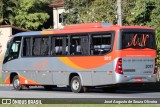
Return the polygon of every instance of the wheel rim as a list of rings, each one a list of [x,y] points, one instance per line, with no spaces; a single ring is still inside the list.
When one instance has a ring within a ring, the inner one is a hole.
[[[14,87],[17,88],[20,86],[20,82],[19,79],[15,79],[14,83]]]
[[[72,86],[74,90],[78,90],[80,85],[80,84],[78,80],[74,80],[72,84]]]

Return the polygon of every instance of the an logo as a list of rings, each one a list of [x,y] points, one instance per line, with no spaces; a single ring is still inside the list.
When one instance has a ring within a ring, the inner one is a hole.
[[[139,39],[138,38],[136,33],[131,42],[128,42],[128,46],[142,46],[140,47],[145,46],[146,46],[146,41],[148,37],[149,39],[149,35],[147,33],[146,35],[144,34],[142,35],[142,39],[141,40]]]

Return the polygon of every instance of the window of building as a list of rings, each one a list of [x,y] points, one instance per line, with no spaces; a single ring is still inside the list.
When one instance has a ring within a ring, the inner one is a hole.
[[[59,23],[63,23],[63,15],[61,14],[59,14]]]
[[[91,55],[101,55],[106,53],[110,51],[111,49],[111,34],[110,33],[108,34],[95,34],[91,36]]]

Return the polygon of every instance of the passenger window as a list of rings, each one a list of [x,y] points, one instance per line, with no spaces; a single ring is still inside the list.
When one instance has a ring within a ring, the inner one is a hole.
[[[41,41],[41,52],[40,50],[41,54],[39,55],[44,56],[48,56],[49,54],[49,38],[42,38]]]
[[[51,55],[67,55],[68,53],[68,37],[52,37],[51,40]]]
[[[34,39],[33,37],[33,42],[32,55],[35,56],[48,56],[49,54],[49,38],[45,37],[43,38],[35,37]]]
[[[70,46],[70,55],[80,55],[81,53],[81,44],[80,46],[81,38],[78,36],[72,36]]]
[[[83,35],[79,36],[73,36],[71,37],[70,50],[70,55],[89,55],[89,36],[87,35]]]
[[[30,56],[31,54],[31,38],[27,37],[28,38],[24,38],[23,41],[23,55],[21,56]]]
[[[95,34],[90,37],[92,37],[91,42],[91,55],[101,55],[106,53],[110,51],[111,49],[111,34]]]

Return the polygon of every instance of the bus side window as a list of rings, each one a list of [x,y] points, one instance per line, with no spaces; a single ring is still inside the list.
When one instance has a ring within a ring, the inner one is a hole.
[[[52,37],[51,40],[51,55],[56,55],[55,44],[55,37]]]
[[[33,49],[32,53],[33,51],[32,55],[35,56],[39,56],[40,54],[40,50],[41,42],[41,38],[33,38],[33,46],[32,51]]]
[[[62,37],[57,37],[55,41],[55,47],[56,55],[62,55]]]
[[[81,39],[81,49],[82,55],[89,55],[90,54],[89,51],[89,36],[82,36]]]
[[[94,55],[102,55],[110,51],[111,49],[111,34],[109,33],[107,34],[98,34],[92,35],[91,44],[91,54]]]
[[[30,56],[31,48],[31,42],[30,44],[31,40],[28,36],[27,38],[24,38],[23,41],[23,56]]]
[[[51,55],[67,55],[68,53],[68,38],[64,36],[65,37],[60,36],[62,37],[58,36],[58,37],[55,36],[51,38]]]
[[[85,35],[75,35],[71,37],[70,52],[71,55],[89,55],[90,54],[89,51],[89,37],[86,33]]]
[[[49,54],[49,38],[47,37],[36,37],[34,38],[33,39],[33,56],[48,56]]]
[[[80,43],[81,39],[79,36],[73,36],[71,37],[70,50],[70,55],[80,55],[81,53],[81,47]]]
[[[49,38],[42,38],[41,41],[41,49],[40,47],[41,52],[41,56],[45,56],[49,55]]]

